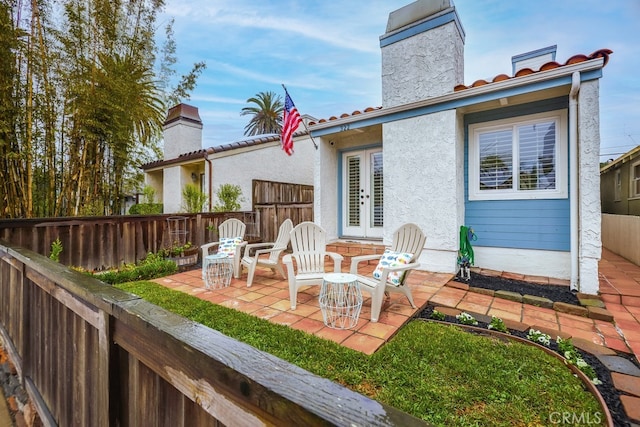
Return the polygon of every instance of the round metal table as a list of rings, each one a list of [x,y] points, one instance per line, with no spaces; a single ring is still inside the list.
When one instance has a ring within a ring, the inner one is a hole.
[[[219,289],[229,286],[233,272],[233,266],[232,259],[226,254],[220,253],[204,256],[203,263],[203,277],[205,281],[205,287],[208,289]]]
[[[319,298],[319,302],[323,317],[324,324],[329,327],[337,329],[348,329],[356,327],[362,306],[363,299],[356,275],[343,273],[329,273],[324,276]]]

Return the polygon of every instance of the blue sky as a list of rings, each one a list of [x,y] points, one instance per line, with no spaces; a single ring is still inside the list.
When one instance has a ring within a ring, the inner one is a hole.
[[[203,148],[241,140],[249,117],[239,115],[247,99],[262,91],[273,91],[283,96],[281,84],[285,84],[299,111],[319,119],[381,105],[380,60],[379,36],[384,33],[389,13],[411,2],[411,0],[265,0],[167,0],[166,14],[159,20],[162,27],[173,16],[179,74],[187,72],[195,62],[205,61],[208,67],[202,74],[188,104],[198,107],[203,123]],[[479,79],[488,79],[502,73],[511,74],[511,56],[557,44],[557,61],[563,63],[575,54],[590,54],[598,49],[607,48],[613,51],[600,82],[601,140],[601,161],[614,158],[640,144],[640,31],[635,29],[640,21],[640,0],[547,0],[525,1],[503,0],[453,0],[466,33],[464,84],[469,85]]]

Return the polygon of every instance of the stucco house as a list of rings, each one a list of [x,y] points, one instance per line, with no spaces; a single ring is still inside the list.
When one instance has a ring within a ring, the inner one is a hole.
[[[598,263],[601,254],[599,176],[599,80],[611,52],[605,48],[588,55],[576,55],[563,62],[556,62],[554,46],[513,57],[512,75],[501,74],[490,80],[479,80],[468,86],[463,84],[465,32],[455,7],[448,1],[417,1],[389,14],[386,33],[380,37],[382,61],[382,108],[309,123],[309,130],[320,145],[315,160],[315,184],[314,219],[334,238],[382,239],[389,244],[393,231],[404,222],[418,223],[428,237],[420,262],[425,270],[456,273],[460,225],[472,226],[479,238],[474,243],[477,266],[494,270],[569,280],[573,288],[592,295],[598,292]]]
[[[601,183],[601,190],[602,212],[611,214],[640,216],[640,146],[638,146],[612,161],[603,166],[600,171]]]
[[[385,34],[380,37],[382,106],[320,120],[309,120],[308,129],[319,149],[315,150],[308,134],[300,131],[295,137],[296,154],[290,158],[283,154],[273,157],[292,164],[309,159],[310,183],[314,185],[314,221],[325,229],[330,239],[390,243],[394,231],[403,223],[416,223],[428,236],[420,261],[424,270],[456,273],[460,225],[472,226],[478,238],[474,243],[476,267],[569,280],[573,288],[592,295],[598,292],[598,262],[601,256],[599,173],[599,82],[611,51],[602,48],[589,55],[575,55],[565,61],[557,61],[555,45],[512,57],[512,73],[464,85],[464,32],[457,10],[449,0],[419,0],[390,13]],[[205,156],[194,151],[182,156],[184,165],[191,157]],[[274,150],[279,150],[277,138],[268,142]],[[190,174],[186,168],[180,178],[188,181]],[[219,154],[209,148],[207,158]],[[244,160],[250,153],[237,153]],[[202,162],[206,180],[207,166]]]
[[[280,135],[271,135],[261,136],[205,149],[202,148],[202,122],[197,107],[185,104],[179,104],[169,110],[163,127],[164,145],[164,159],[142,165],[145,176],[145,183],[155,189],[158,196],[158,202],[164,204],[164,213],[178,213],[183,211],[182,190],[187,184],[197,184],[207,195],[207,205],[205,211],[212,211],[217,202],[216,191],[223,184],[239,185],[243,193],[240,210],[247,211],[252,210],[252,180],[260,180],[309,185],[313,185],[313,161],[314,149],[311,144],[296,147],[295,157],[284,155],[280,145]],[[303,115],[303,120],[310,121],[311,117]]]

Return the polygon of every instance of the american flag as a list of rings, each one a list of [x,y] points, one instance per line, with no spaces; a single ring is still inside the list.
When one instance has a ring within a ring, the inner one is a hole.
[[[299,113],[288,93],[285,90],[285,103],[283,115],[283,121],[281,139],[282,148],[289,156],[293,154],[293,134],[296,130],[301,122],[301,118]]]

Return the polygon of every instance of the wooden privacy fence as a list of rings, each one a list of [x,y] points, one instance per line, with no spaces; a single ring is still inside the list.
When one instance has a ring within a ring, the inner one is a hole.
[[[0,239],[47,256],[50,254],[52,242],[59,238],[64,249],[60,255],[60,262],[66,265],[82,267],[88,270],[98,270],[120,266],[125,263],[134,263],[145,257],[150,252],[155,252],[170,245],[167,219],[176,215],[153,215],[147,216],[128,215],[124,216],[23,219],[0,219]],[[197,246],[217,240],[218,224],[229,218],[239,218],[247,224],[247,239],[254,241],[261,241],[259,220],[255,212],[226,212],[219,213],[180,214],[186,218],[186,240]]]
[[[424,425],[422,421],[377,402],[208,328],[166,311],[139,298],[69,269],[35,252],[0,242],[0,329],[5,347],[13,360],[22,383],[46,426],[231,426],[334,425],[401,426]]]
[[[252,209],[257,212],[260,219],[260,229],[264,241],[271,242],[275,241],[281,223],[286,219],[291,219],[294,225],[307,221],[313,221],[313,207],[314,191],[313,186],[260,180],[252,180],[252,196],[253,204]]]
[[[602,214],[602,242],[604,247],[634,263],[640,266],[640,216],[626,215]]]

